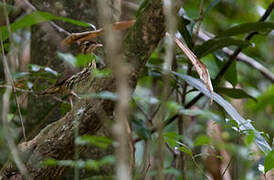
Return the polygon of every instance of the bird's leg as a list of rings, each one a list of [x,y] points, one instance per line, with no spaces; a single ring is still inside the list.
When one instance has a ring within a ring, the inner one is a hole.
[[[80,98],[72,89],[70,92],[69,99],[72,110],[73,108],[73,103],[72,98],[74,95],[77,99],[81,99]]]
[[[71,89],[70,94],[74,96],[78,99],[82,99],[72,90]]]

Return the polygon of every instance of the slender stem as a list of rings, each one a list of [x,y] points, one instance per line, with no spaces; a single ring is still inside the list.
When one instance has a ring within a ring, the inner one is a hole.
[[[116,89],[118,96],[115,109],[115,121],[113,127],[113,133],[118,145],[116,147],[116,156],[117,160],[116,173],[116,179],[123,180],[131,180],[131,173],[135,165],[135,149],[132,137],[132,133],[131,128],[129,121],[129,109],[130,91],[131,93],[130,87],[128,83],[129,72],[129,65],[124,62],[123,55],[122,43],[121,33],[117,31],[113,31],[112,26],[112,21],[119,21],[121,14],[121,1],[117,0],[113,1],[113,5],[110,5],[109,1],[105,0],[99,0],[98,3],[99,14],[101,19],[101,24],[105,25],[104,29],[105,31],[105,41],[106,45],[105,48],[107,61],[105,62],[112,68],[115,79],[116,85]]]
[[[76,140],[79,136],[79,116],[75,113],[74,112],[74,109],[72,109],[72,114],[73,112],[75,114],[74,117],[75,117],[74,124],[74,136],[75,140],[74,151],[74,160],[75,164],[74,169],[74,180],[79,180],[79,168],[78,164],[79,156],[79,148],[77,144],[76,145]]]
[[[24,140],[25,141],[27,141],[25,130],[25,129],[21,112],[21,110],[20,106],[18,102],[16,90],[14,82],[10,73],[9,67],[7,63],[6,62],[5,68],[8,72],[8,79],[12,87],[12,91],[14,95],[15,102],[17,107],[17,110],[19,117],[21,123],[22,129]],[[9,40],[10,40],[11,47],[15,47],[14,46],[11,36],[12,32],[11,33],[10,23],[7,10],[6,7],[6,2],[5,0],[3,1],[4,5],[4,9],[3,7],[6,22],[9,36]],[[17,55],[15,55],[16,57],[16,59],[18,59]]]
[[[11,93],[11,89],[9,88],[7,88],[3,96],[2,114],[3,128],[3,129],[5,136],[6,141],[11,153],[13,159],[21,174],[27,179],[31,179],[31,178],[25,165],[20,158],[18,149],[17,148],[13,138],[10,134],[11,132],[11,130],[8,119],[9,107],[10,102],[9,100]],[[0,28],[0,40],[2,55],[5,72],[5,77],[7,82],[13,87],[15,87],[14,86],[9,68],[6,57],[4,51],[4,47],[2,39],[2,33]],[[6,10],[6,1],[4,0],[3,2],[4,6],[4,10]]]

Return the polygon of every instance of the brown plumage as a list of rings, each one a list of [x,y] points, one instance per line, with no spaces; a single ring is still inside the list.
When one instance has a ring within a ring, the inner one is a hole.
[[[69,76],[65,78],[62,78],[62,80],[57,80],[54,86],[48,88],[39,94],[42,95],[53,95],[64,96],[70,94],[77,96],[72,90],[74,86],[74,84],[90,75],[90,70],[92,69],[96,69],[96,63],[97,62],[93,61],[89,63],[87,67],[86,67],[81,71],[75,74],[76,75]],[[91,40],[88,40],[81,42],[79,46],[79,52],[83,54],[91,54],[96,48],[101,47],[102,47],[102,44],[97,43]]]

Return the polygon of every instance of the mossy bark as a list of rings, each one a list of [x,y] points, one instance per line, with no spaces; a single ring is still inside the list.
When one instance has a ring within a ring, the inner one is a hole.
[[[59,43],[65,38],[65,34],[59,32],[48,23],[44,23],[33,26],[31,32],[31,64],[35,64],[43,66],[49,67],[56,71],[61,75],[61,79],[64,79],[70,76],[78,70],[64,63],[61,59],[57,57],[57,52],[69,52],[75,54],[77,53],[77,48],[73,47],[69,49],[64,49]],[[49,96],[45,97],[42,96],[38,97],[29,95],[28,100],[28,114],[25,122],[26,132],[29,138],[33,138],[39,131],[42,127],[61,118],[62,115],[60,107],[60,103]],[[54,0],[32,0],[32,3],[38,10],[52,13],[57,16],[63,16],[78,20],[96,24],[96,8],[90,6],[95,2],[95,0],[87,1],[62,0],[58,1]],[[75,26],[71,24],[58,21],[59,22],[54,22],[67,31],[72,32],[80,32],[90,30],[90,28]],[[44,80],[40,79],[35,82],[35,90],[40,91],[53,85]]]

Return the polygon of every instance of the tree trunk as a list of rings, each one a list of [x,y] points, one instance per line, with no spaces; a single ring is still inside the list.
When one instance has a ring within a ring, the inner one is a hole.
[[[60,74],[63,78],[67,77],[78,71],[76,69],[64,63],[61,59],[57,57],[57,51],[62,52],[67,51],[76,54],[77,48],[64,49],[60,46],[60,42],[66,37],[63,34],[59,33],[55,28],[48,23],[43,23],[32,27],[31,40],[31,64],[35,64],[52,68]],[[45,97],[36,97],[29,94],[28,101],[28,112],[25,124],[28,137],[32,138],[37,134],[42,127],[61,118],[62,114],[61,113],[60,103],[49,96]],[[38,0],[32,0],[32,4],[39,10],[51,13],[58,16],[64,16],[86,22],[96,24],[96,8],[92,8],[90,4],[95,4],[95,0],[88,1],[79,1],[63,0],[59,1],[51,0],[44,1]],[[70,32],[81,32],[89,29],[58,21],[57,24],[64,29]],[[51,86],[44,80],[41,79],[35,82],[35,88],[40,90]]]

